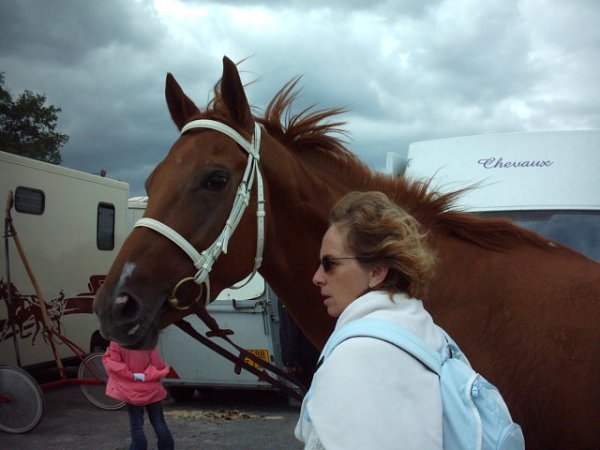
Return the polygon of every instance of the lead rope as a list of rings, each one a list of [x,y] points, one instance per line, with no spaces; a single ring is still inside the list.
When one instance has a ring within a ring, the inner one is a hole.
[[[242,367],[255,375],[260,379],[266,381],[297,401],[301,403],[306,392],[306,387],[292,375],[284,371],[280,368],[264,360],[235,344],[224,334],[216,334],[232,346],[240,353],[237,357],[230,351],[212,341],[207,337],[195,330],[191,324],[183,319],[181,319],[173,324],[210,349],[234,363],[235,367],[235,371],[238,375]],[[281,378],[297,386],[296,390],[280,380],[270,375],[267,370]],[[253,365],[248,363],[247,360],[253,361],[260,369]]]

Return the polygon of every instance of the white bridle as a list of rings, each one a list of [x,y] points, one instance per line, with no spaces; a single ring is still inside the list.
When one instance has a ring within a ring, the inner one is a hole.
[[[179,307],[176,292],[181,285],[188,281],[193,281],[199,285],[206,285],[206,304],[210,303],[210,285],[209,274],[216,259],[223,253],[227,253],[229,240],[239,223],[249,202],[255,176],[257,180],[257,206],[256,210],[257,224],[257,240],[255,260],[253,271],[243,284],[233,286],[232,289],[240,288],[251,280],[261,266],[263,257],[265,208],[263,181],[259,168],[259,156],[261,137],[261,128],[259,124],[255,123],[254,133],[250,141],[245,140],[240,134],[230,127],[220,122],[204,119],[191,121],[181,129],[181,136],[190,129],[199,128],[205,128],[218,131],[230,137],[248,153],[248,160],[244,175],[237,191],[230,214],[221,233],[209,247],[200,253],[182,236],[176,231],[159,221],[148,217],[140,218],[133,227],[147,227],[166,237],[182,249],[191,259],[197,271],[193,277],[184,278],[177,283],[169,300],[173,306],[179,309],[188,309],[189,307]],[[196,300],[200,298],[202,291]]]

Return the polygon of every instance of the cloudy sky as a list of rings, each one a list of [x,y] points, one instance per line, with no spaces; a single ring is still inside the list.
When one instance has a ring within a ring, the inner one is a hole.
[[[348,146],[373,169],[384,169],[386,151],[405,153],[411,141],[496,132],[599,128],[600,115],[600,3],[596,0],[299,0],[284,1],[81,0],[0,0],[0,71],[5,73],[5,86],[15,97],[26,89],[46,95],[47,103],[62,108],[57,128],[71,137],[62,152],[64,166],[96,173],[105,168],[109,176],[130,183],[130,195],[143,195],[143,180],[166,153],[178,135],[164,103],[165,74],[171,71],[189,96],[201,107],[205,106],[215,82],[220,78],[223,54],[241,62],[242,81],[254,82],[246,91],[250,102],[261,111],[283,83],[301,74],[303,90],[296,111],[313,104],[322,108],[344,106],[350,111],[342,116],[350,136]]]

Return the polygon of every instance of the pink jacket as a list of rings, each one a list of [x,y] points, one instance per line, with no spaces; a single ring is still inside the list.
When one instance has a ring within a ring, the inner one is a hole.
[[[161,383],[161,378],[167,375],[169,368],[161,359],[156,349],[148,350],[129,350],[120,346],[115,342],[111,342],[103,357],[103,363],[108,375],[106,394],[110,397],[136,405],[144,405],[156,402],[165,398],[167,394],[166,390]],[[134,373],[144,373],[145,381],[134,381]]]

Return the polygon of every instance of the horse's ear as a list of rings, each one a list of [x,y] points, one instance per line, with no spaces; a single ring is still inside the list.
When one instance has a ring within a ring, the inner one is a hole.
[[[198,108],[191,99],[189,99],[171,73],[168,73],[166,78],[165,95],[169,111],[172,119],[180,130],[189,120],[191,116],[200,112]]]
[[[223,59],[223,74],[221,82],[221,94],[226,107],[231,117],[248,132],[252,133],[254,125],[250,109],[241,80],[235,63],[225,56]]]

